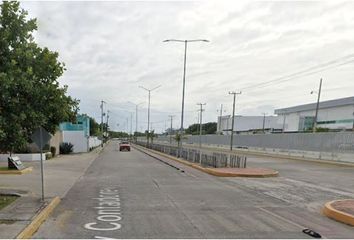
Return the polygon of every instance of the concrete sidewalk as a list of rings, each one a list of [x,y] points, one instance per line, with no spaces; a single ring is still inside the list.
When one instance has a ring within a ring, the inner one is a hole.
[[[40,162],[24,162],[24,166],[33,166],[33,171],[23,175],[0,175],[0,193],[4,194],[8,193],[20,196],[22,196],[13,203],[0,211],[0,238],[15,238],[31,221],[47,204],[50,200],[57,196],[63,198],[70,189],[75,183],[86,171],[91,164],[99,155],[101,148],[97,148],[91,152],[87,153],[67,155],[60,155],[44,162],[44,174],[45,196],[45,202],[40,202],[41,192]],[[2,162],[0,166],[5,166],[8,164]]]

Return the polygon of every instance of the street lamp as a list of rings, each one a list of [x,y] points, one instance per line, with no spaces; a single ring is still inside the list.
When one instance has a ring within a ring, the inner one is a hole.
[[[319,104],[321,92],[322,82],[322,77],[320,80],[319,88],[318,92],[315,91],[311,91],[310,95],[311,94],[317,93],[317,102],[316,107],[315,116],[313,124],[313,132],[316,132],[317,124],[318,112],[319,108]]]
[[[209,40],[203,39],[184,40],[174,39],[168,39],[163,41],[164,42],[180,42],[184,43],[185,47],[184,56],[184,66],[183,79],[182,98],[182,105],[181,118],[180,137],[182,139],[183,130],[184,112],[184,103],[185,89],[185,85],[186,67],[186,62],[187,48],[187,44],[190,42],[209,42]],[[181,152],[182,142],[183,141],[179,141],[179,152]]]
[[[147,91],[148,91],[148,122],[147,137],[147,143],[149,146],[149,137],[148,137],[150,129],[150,101],[151,91],[155,90],[160,87],[162,86],[160,85],[156,86],[155,88],[149,89],[146,88],[142,86],[139,86],[139,88],[141,88]]]

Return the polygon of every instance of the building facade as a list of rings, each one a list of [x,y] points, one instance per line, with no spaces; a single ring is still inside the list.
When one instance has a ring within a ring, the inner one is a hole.
[[[59,128],[62,133],[62,141],[64,142],[68,142],[72,144],[73,144],[73,152],[75,153],[84,152],[88,152],[90,148],[89,144],[90,130],[90,124],[89,119],[87,116],[83,115],[78,115],[76,119],[78,120],[75,123],[67,122],[60,123]]]
[[[264,132],[274,132],[281,131],[282,125],[278,123],[278,116],[244,116],[236,115],[234,118],[234,132],[242,133],[246,133],[263,132],[263,123],[264,125]],[[231,134],[232,124],[232,118],[231,114],[226,116],[218,117],[217,126],[217,132],[220,134],[227,135]]]
[[[320,102],[319,105],[317,120],[317,128],[327,128],[331,130],[346,130],[354,128],[354,97],[348,97],[344,98]],[[282,128],[284,132],[299,132],[311,130],[314,125],[314,121],[315,117],[317,103],[311,103],[287,108],[277,109],[273,112],[278,115],[278,124],[282,125],[281,129]]]

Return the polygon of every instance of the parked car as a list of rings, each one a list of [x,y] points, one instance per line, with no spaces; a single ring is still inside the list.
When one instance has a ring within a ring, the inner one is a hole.
[[[129,142],[127,141],[123,141],[119,143],[119,151],[123,151],[124,150],[129,151],[131,150],[131,146]]]

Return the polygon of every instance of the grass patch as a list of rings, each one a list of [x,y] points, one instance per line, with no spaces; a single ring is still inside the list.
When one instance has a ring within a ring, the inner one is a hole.
[[[0,196],[0,210],[13,202],[18,198],[17,196],[1,195]]]
[[[0,169],[0,171],[13,171],[18,169],[10,169],[6,166],[1,166]]]

